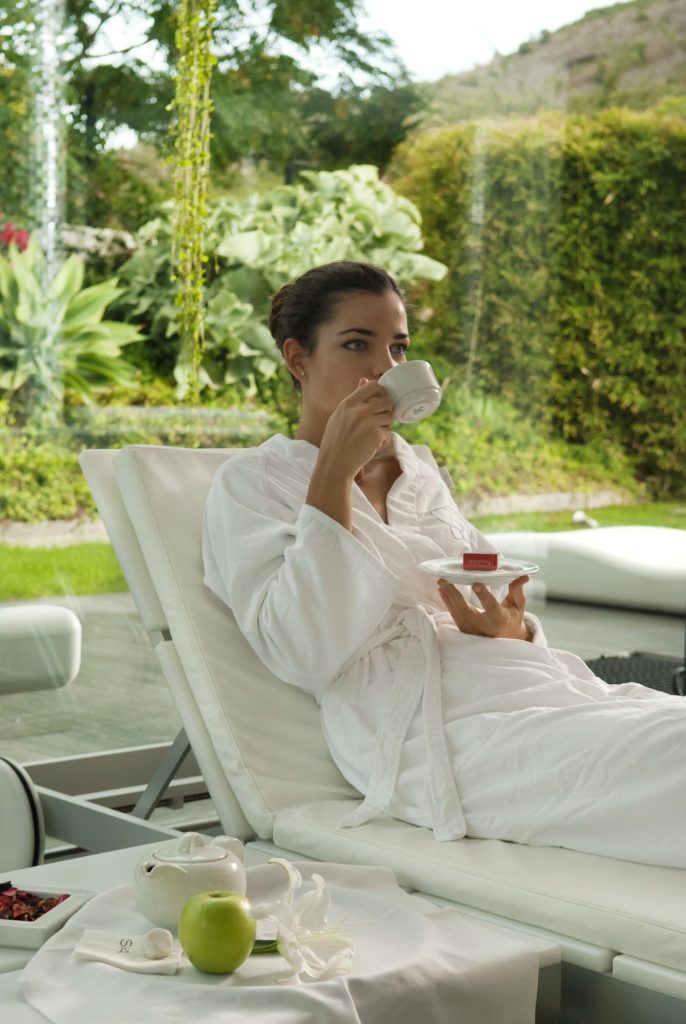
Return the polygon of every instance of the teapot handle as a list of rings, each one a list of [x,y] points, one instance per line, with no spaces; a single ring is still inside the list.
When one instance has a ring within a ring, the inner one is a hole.
[[[179,841],[176,848],[179,852],[190,853],[196,848],[205,846],[205,841],[202,835],[196,832],[188,832],[183,835]]]
[[[212,841],[210,845],[220,847],[231,853],[242,863],[244,863],[244,846],[241,840],[235,837],[223,836],[218,836]]]

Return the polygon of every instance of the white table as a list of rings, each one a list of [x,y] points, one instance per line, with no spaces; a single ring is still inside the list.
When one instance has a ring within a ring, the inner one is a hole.
[[[166,843],[159,842],[101,854],[79,857],[6,873],[13,883],[28,888],[50,887],[87,889],[99,893],[132,880],[137,863],[152,850],[175,844],[177,840],[171,840]],[[18,985],[19,972],[31,958],[33,951],[0,946],[0,1019],[12,1024],[46,1024],[46,1018],[25,1002]],[[540,986],[537,1021],[555,1022],[559,1001],[559,972],[557,976],[557,993],[554,979],[551,993],[549,979],[559,965],[560,955],[559,948],[548,942],[512,931],[510,935],[528,943],[538,954],[542,977],[546,973],[548,982],[545,993]],[[245,860],[248,867],[264,863],[275,853],[273,848],[247,845]]]

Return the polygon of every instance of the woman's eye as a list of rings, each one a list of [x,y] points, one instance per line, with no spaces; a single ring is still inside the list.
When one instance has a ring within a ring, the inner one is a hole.
[[[359,339],[351,339],[345,342],[344,347],[350,349],[354,351],[360,351],[366,348],[366,341]]]
[[[392,346],[394,352],[401,355],[405,355],[409,347],[409,343],[401,342]]]

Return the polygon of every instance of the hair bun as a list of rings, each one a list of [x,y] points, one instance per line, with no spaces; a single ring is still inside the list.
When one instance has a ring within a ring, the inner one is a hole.
[[[285,340],[279,337],[279,326],[284,305],[287,297],[293,285],[289,283],[285,285],[272,297],[271,304],[271,308],[268,322],[268,326],[271,334],[276,342]]]

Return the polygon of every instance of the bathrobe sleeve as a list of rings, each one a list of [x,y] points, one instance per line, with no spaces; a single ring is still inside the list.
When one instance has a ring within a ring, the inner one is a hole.
[[[328,516],[298,499],[282,480],[274,480],[266,471],[268,457],[256,450],[230,458],[213,480],[206,504],[203,539],[205,582],[232,610],[242,632],[264,664],[279,678],[319,696],[345,663],[367,641],[392,604],[400,583],[396,576],[352,534]]]

